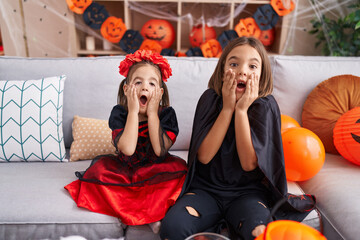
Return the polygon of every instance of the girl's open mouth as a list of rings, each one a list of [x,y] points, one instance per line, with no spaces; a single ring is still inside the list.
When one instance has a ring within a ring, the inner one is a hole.
[[[147,97],[144,95],[142,95],[139,100],[140,100],[140,104],[144,106],[146,105],[147,101]]]
[[[246,83],[241,81],[237,83],[237,87],[238,89],[242,89],[246,88]]]

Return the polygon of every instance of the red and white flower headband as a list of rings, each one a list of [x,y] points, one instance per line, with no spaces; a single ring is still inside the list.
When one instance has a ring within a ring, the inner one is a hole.
[[[165,58],[158,53],[157,52],[153,52],[150,50],[137,50],[135,53],[126,55],[125,59],[120,63],[119,68],[119,73],[125,77],[127,77],[129,70],[131,66],[138,62],[147,61],[151,62],[159,66],[162,76],[162,80],[167,83],[167,79],[172,75],[172,70],[166,58]]]

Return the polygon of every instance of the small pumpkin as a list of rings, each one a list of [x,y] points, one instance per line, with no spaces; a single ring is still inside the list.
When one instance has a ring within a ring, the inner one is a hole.
[[[129,53],[133,53],[137,50],[138,50],[144,40],[144,39],[140,33],[141,32],[134,30],[130,29],[126,31],[120,41],[119,44],[122,50],[129,54]]]
[[[99,4],[95,2],[94,2],[84,11],[83,18],[85,23],[89,26],[94,29],[100,29],[104,21],[109,17],[109,13],[108,12],[104,6]]]
[[[175,39],[175,32],[174,28],[170,22],[166,20],[158,19],[151,19],[144,24],[140,32],[142,36],[146,39],[148,39],[156,41],[160,44],[162,48],[168,48],[174,43]]]
[[[92,2],[92,0],[66,0],[66,2],[70,10],[78,14],[83,14],[86,9]]]
[[[193,27],[189,35],[189,37],[190,43],[192,47],[200,47],[200,45],[208,40],[212,39],[216,39],[216,32],[214,28],[209,26],[205,24],[204,26],[201,24]]]
[[[103,37],[104,38],[113,43],[118,43],[121,39],[126,31],[126,27],[122,19],[112,16],[111,16],[107,18],[101,26],[100,32]]]
[[[240,19],[239,23],[236,25],[234,30],[236,31],[239,37],[244,37],[242,36],[249,37],[260,38],[261,31],[259,27],[256,23],[254,18],[250,17],[247,18],[243,19]]]
[[[154,40],[149,39],[145,39],[142,43],[139,49],[144,50],[150,50],[154,52],[156,52],[160,54],[162,49],[162,48],[159,42]]]
[[[272,7],[276,12],[279,16],[284,16],[288,14],[294,10],[295,6],[293,0],[271,0],[271,2],[270,3]]]
[[[259,7],[258,7],[253,16],[257,24],[262,31],[268,30],[274,28],[277,22],[278,22],[279,16],[270,4],[266,4]]]
[[[218,57],[221,55],[222,51],[222,49],[220,43],[215,39],[209,39],[211,40],[207,40],[204,44],[203,42],[200,47],[204,57],[210,58],[213,57]]]
[[[262,31],[261,32],[259,39],[263,44],[266,47],[271,46],[273,44],[275,37],[275,29],[273,28],[268,30]]]

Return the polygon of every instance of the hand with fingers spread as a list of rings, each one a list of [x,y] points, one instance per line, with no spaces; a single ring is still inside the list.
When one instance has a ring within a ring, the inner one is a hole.
[[[136,88],[134,84],[132,84],[127,87],[127,89],[126,87],[124,93],[127,99],[128,105],[128,110],[130,112],[128,113],[133,112],[137,114],[139,113],[140,107],[138,96],[136,90]]]
[[[147,114],[148,116],[153,113],[157,115],[161,99],[162,99],[163,91],[163,89],[158,87],[155,90],[150,97],[147,110]]]
[[[251,73],[247,82],[245,91],[244,93],[236,103],[236,109],[247,111],[247,110],[254,101],[258,98],[259,90],[259,76],[254,73]]]
[[[223,105],[223,109],[228,109],[233,111],[235,110],[236,98],[236,85],[237,83],[235,77],[235,73],[232,69],[228,69],[225,73],[225,75],[223,81],[222,91]]]

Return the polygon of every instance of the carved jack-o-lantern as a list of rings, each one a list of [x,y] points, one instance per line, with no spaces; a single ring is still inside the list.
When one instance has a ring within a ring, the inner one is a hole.
[[[132,31],[131,29],[126,31],[121,39],[119,44],[122,50],[123,50],[127,53],[133,53],[137,50],[138,50],[144,40],[144,39],[140,33],[139,31],[133,30]]]
[[[95,2],[93,2],[84,12],[83,16],[84,22],[92,28],[95,29],[100,29],[103,23],[109,16],[109,14],[104,6],[99,4]]]
[[[295,9],[295,5],[293,1],[293,0],[271,0],[271,3],[270,3],[273,8],[279,16],[283,16],[288,14]]]
[[[263,44],[263,45],[267,47],[272,45],[274,41],[275,37],[275,29],[273,28],[268,30],[262,31],[261,30],[261,34],[259,38],[259,39]]]
[[[258,7],[253,16],[257,24],[262,31],[272,29],[270,28],[274,28],[279,18],[278,14],[275,11],[270,4],[268,4]]]
[[[111,16],[106,19],[102,25],[100,31],[102,36],[109,41],[113,43],[116,43],[120,41],[126,30],[126,27],[122,19],[120,18],[115,17]]]
[[[156,52],[160,54],[162,49],[162,48],[158,41],[153,40],[149,39],[145,39],[142,43],[139,49],[144,50],[150,50],[154,52]]]
[[[208,40],[212,39],[216,39],[216,32],[214,28],[206,25],[204,27],[201,23],[200,25],[194,26],[189,36],[191,46],[194,47],[199,47],[200,45]]]
[[[146,39],[148,39],[156,41],[163,47],[161,48],[169,48],[173,43],[175,39],[175,31],[172,25],[169,21],[160,19],[151,19],[144,24],[140,32],[142,36]]]
[[[202,51],[204,57],[209,57],[207,58],[214,57],[218,57],[221,55],[222,51],[220,43],[215,39],[209,39],[211,40],[207,40],[204,44],[203,42],[200,47]]]
[[[334,144],[339,153],[346,159],[351,162],[355,164],[360,165],[360,107],[355,107],[342,115],[337,121],[333,130],[333,134]]]
[[[92,0],[66,0],[68,6],[70,10],[78,14],[83,14],[86,9],[92,2]]]
[[[235,26],[235,30],[239,36],[240,37],[244,37],[242,36],[249,37],[253,37],[258,38],[260,37],[261,31],[254,19],[255,18],[249,17],[248,18],[242,19],[240,19],[239,23]]]

